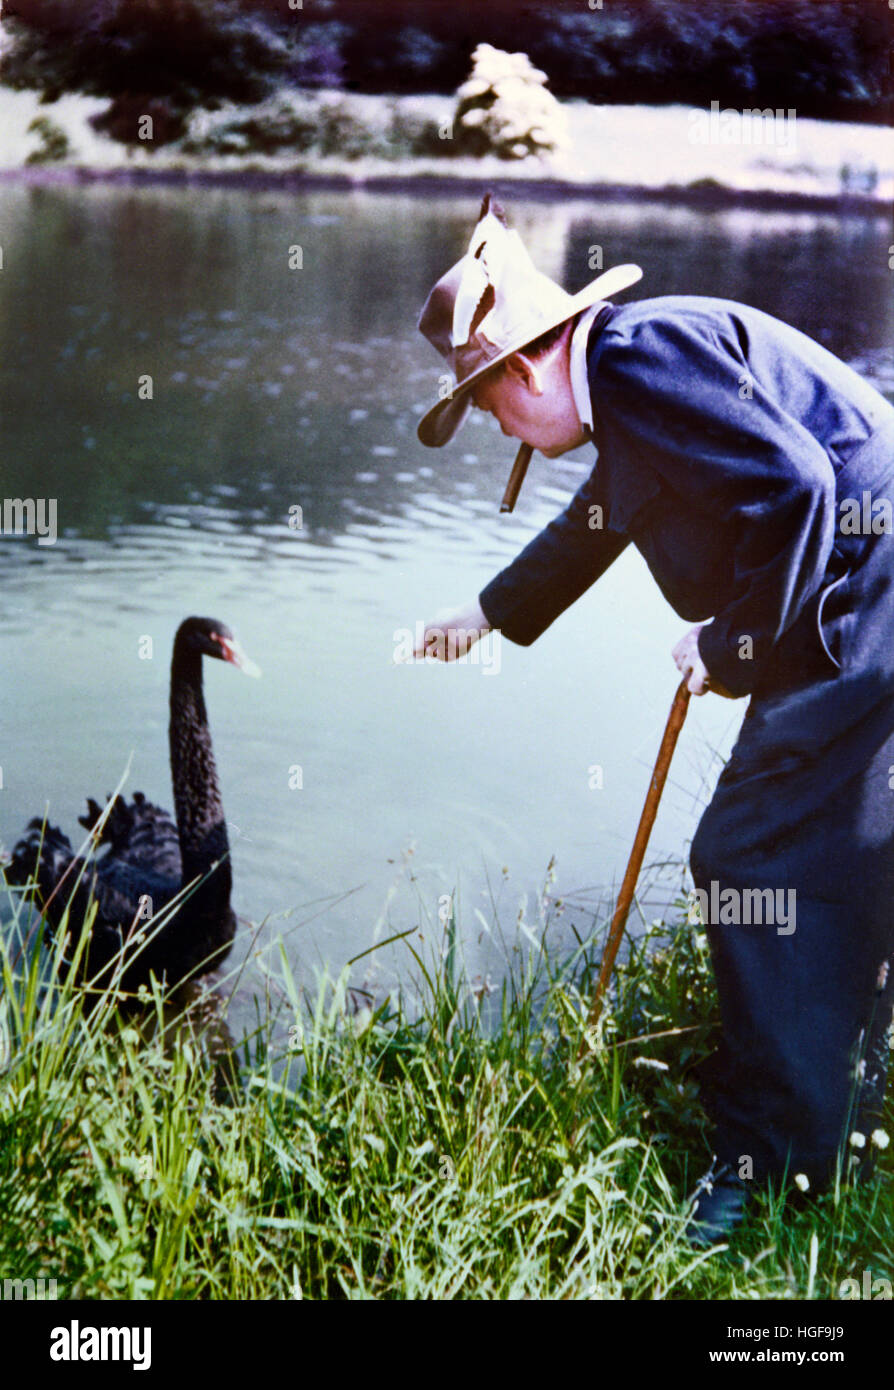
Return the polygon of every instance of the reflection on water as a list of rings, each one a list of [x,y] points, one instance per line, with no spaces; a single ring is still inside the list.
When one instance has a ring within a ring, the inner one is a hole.
[[[380,935],[420,922],[458,884],[470,953],[487,965],[494,904],[511,930],[522,894],[533,895],[554,852],[568,920],[582,926],[622,871],[676,676],[668,651],[682,630],[631,553],[528,652],[504,643],[498,680],[481,665],[395,666],[396,632],[476,592],[562,505],[589,468],[587,450],[552,464],[536,457],[517,513],[501,518],[496,507],[514,451],[490,418],[476,413],[446,452],[427,451],[415,440],[416,419],[436,395],[440,362],[414,329],[428,287],[463,252],[479,199],[200,190],[28,189],[0,189],[0,395],[3,495],[56,497],[61,538],[53,548],[6,538],[0,544],[0,646],[3,792],[0,834],[7,844],[45,804],[71,834],[84,797],[111,789],[133,752],[130,784],[170,806],[166,752],[167,670],[172,632],[187,612],[210,613],[229,622],[266,673],[257,685],[216,666],[206,674],[207,698],[233,839],[237,909],[257,921],[291,911],[275,928],[315,918],[288,938],[300,968],[342,963]],[[646,277],[630,294],[697,293],[737,297],[792,321],[892,393],[886,228],[882,219],[686,210],[575,201],[510,204],[510,213],[540,266],[575,289],[591,278],[592,247],[601,245],[604,264],[639,261]],[[654,837],[655,853],[682,854],[709,786],[716,754],[728,749],[743,707],[694,701]],[[154,637],[154,658],[140,660],[140,638]],[[290,248],[299,244],[304,268],[289,269]],[[302,528],[289,527],[292,507],[301,507]],[[289,789],[296,764],[303,786]]]

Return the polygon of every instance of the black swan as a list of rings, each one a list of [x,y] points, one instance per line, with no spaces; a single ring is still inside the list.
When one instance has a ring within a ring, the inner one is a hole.
[[[137,791],[131,803],[116,799],[96,840],[108,851],[94,863],[75,856],[69,840],[55,827],[33,818],[5,870],[8,883],[36,882],[51,941],[69,904],[69,940],[65,955],[74,950],[88,906],[91,886],[98,912],[78,970],[79,984],[95,978],[98,989],[110,985],[114,976],[116,989],[130,993],[149,981],[150,971],[173,987],[213,970],[230,951],[237,922],[230,906],[231,874],[228,838],[203,694],[202,657],[208,656],[230,662],[248,674],[260,675],[226,625],[211,618],[189,617],[179,626],[174,643],[171,669],[169,743],[176,822]],[[158,929],[152,920],[184,887],[187,891],[171,918]],[[104,812],[91,797],[80,824],[92,830]]]

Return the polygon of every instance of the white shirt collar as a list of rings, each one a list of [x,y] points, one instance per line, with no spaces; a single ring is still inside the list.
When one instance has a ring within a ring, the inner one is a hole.
[[[580,313],[572,337],[570,351],[570,379],[575,406],[582,425],[587,425],[591,430],[594,424],[588,378],[586,353],[588,337],[593,321],[598,313],[604,306],[604,300],[598,302]]]

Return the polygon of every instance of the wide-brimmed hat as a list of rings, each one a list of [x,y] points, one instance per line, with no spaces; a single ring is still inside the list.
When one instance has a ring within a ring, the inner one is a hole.
[[[643,275],[639,266],[631,264],[612,267],[576,294],[570,294],[535,267],[517,231],[508,229],[504,211],[489,192],[484,198],[467,253],[438,280],[425,302],[417,326],[446,361],[456,380],[448,395],[427,412],[416,429],[422,444],[440,448],[452,438],[464,420],[471,405],[470,389],[483,375],[512,354],[585,309],[636,283]]]

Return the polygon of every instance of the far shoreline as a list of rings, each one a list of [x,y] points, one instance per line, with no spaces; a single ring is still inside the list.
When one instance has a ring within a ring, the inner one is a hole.
[[[499,196],[548,201],[560,199],[644,202],[681,205],[704,210],[746,207],[762,210],[808,211],[887,219],[890,210],[876,198],[854,193],[831,194],[734,187],[707,179],[688,185],[671,184],[663,186],[573,181],[560,178],[455,174],[408,173],[354,175],[342,172],[319,172],[303,169],[210,169],[166,167],[137,169],[34,165],[0,169],[0,183],[39,187],[76,187],[102,184],[129,187],[212,187],[259,191],[311,191],[395,193],[442,196],[451,193],[472,196],[490,188]]]

